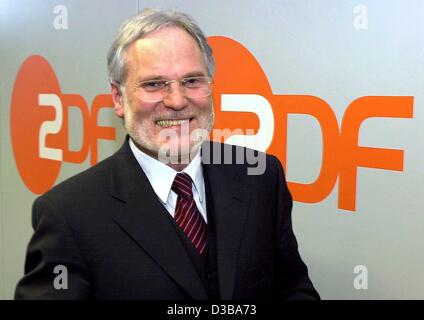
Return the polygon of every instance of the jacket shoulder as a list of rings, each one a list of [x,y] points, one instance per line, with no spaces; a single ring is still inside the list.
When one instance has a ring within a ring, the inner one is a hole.
[[[113,165],[113,156],[107,158],[95,165],[61,182],[39,197],[55,202],[63,198],[72,198],[79,195],[101,194],[102,193],[108,192],[108,188],[110,180],[111,169]]]

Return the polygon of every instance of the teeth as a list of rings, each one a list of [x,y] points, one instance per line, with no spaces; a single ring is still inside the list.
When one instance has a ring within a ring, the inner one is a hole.
[[[159,126],[163,127],[167,127],[181,125],[189,122],[189,119],[181,119],[179,120],[161,120],[156,122]]]

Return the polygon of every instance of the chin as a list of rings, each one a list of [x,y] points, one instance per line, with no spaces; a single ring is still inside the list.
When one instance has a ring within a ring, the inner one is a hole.
[[[199,150],[202,142],[191,142],[188,144],[180,144],[172,146],[171,144],[165,144],[159,148],[158,153],[158,160],[167,164],[188,164],[192,160]]]

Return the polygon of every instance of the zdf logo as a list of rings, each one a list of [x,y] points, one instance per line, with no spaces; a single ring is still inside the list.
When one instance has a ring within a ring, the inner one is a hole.
[[[357,172],[359,167],[399,171],[403,171],[403,150],[372,147],[359,145],[359,135],[363,122],[375,118],[413,118],[413,96],[366,96],[355,99],[346,108],[339,128],[336,116],[330,105],[319,97],[308,95],[282,95],[273,93],[266,76],[257,60],[243,45],[229,38],[219,36],[208,38],[213,48],[217,66],[214,81],[214,96],[216,115],[215,128],[228,128],[230,132],[237,128],[254,129],[256,133],[254,136],[231,136],[225,141],[259,148],[277,156],[286,168],[287,151],[287,131],[288,116],[294,114],[312,117],[318,121],[322,134],[322,158],[320,171],[315,181],[307,184],[288,181],[288,185],[294,200],[307,203],[316,203],[325,199],[331,193],[338,180],[338,208],[352,211],[356,211]]]
[[[82,96],[75,94],[62,94],[60,87],[54,71],[46,59],[38,55],[34,55],[27,58],[21,66],[17,74],[13,90],[11,103],[10,122],[12,145],[16,164],[20,175],[28,189],[37,194],[41,194],[50,189],[56,180],[63,162],[83,163],[90,151],[91,155],[90,161],[92,165],[97,163],[97,139],[115,140],[115,128],[97,126],[97,119],[100,108],[113,108],[113,103],[110,95],[99,95],[94,98],[90,112],[86,102]],[[83,141],[81,149],[77,151],[71,151],[68,147],[68,110],[71,106],[80,109],[83,122]]]
[[[362,167],[399,171],[403,171],[403,150],[379,148],[358,145],[358,136],[363,122],[374,117],[387,118],[413,118],[413,96],[367,96],[358,98],[349,104],[343,116],[340,126],[330,105],[321,98],[309,95],[284,95],[274,94],[260,65],[252,54],[238,42],[227,37],[215,36],[208,39],[214,51],[216,66],[213,95],[216,120],[214,128],[219,129],[223,134],[213,139],[255,148],[276,155],[286,168],[287,148],[287,124],[289,115],[298,114],[313,117],[318,121],[322,134],[322,158],[320,171],[315,181],[308,184],[287,182],[294,200],[302,202],[315,203],[322,201],[330,194],[338,180],[338,208],[356,211],[357,168]],[[11,131],[13,150],[19,172],[25,184],[33,193],[44,193],[55,183],[62,161],[78,163],[83,162],[90,151],[92,165],[97,162],[97,139],[115,140],[115,129],[96,125],[99,109],[113,107],[109,93],[94,97],[90,112],[83,96],[61,93],[54,71],[46,60],[40,56],[30,56],[22,65],[17,75],[12,96],[11,119]],[[84,138],[81,151],[70,151],[68,147],[68,110],[70,106],[79,108],[83,118]],[[253,131],[253,135],[244,134]]]

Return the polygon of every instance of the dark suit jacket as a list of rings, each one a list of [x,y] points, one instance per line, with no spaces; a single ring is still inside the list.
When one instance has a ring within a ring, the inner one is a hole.
[[[158,199],[147,178],[130,150],[127,140],[119,151],[95,166],[59,184],[34,202],[32,223],[35,231],[28,247],[25,268],[25,275],[18,284],[14,295],[18,299],[208,299],[207,293],[198,274],[165,209]],[[291,221],[292,199],[288,191],[280,162],[274,156],[266,156],[266,172],[261,175],[247,175],[247,164],[203,164],[203,170],[212,198],[205,201],[213,201],[216,241],[219,290],[221,299],[254,299],[275,298],[302,299],[319,298],[308,276],[306,267],[299,255]],[[54,282],[56,277],[66,275],[62,272],[54,273],[54,269],[58,264],[67,267],[67,289],[55,290]]]

